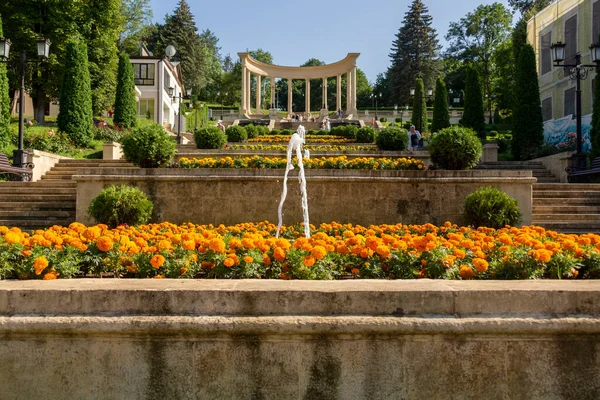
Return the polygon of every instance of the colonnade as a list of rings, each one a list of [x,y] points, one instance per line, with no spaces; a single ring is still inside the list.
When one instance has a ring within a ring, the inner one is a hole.
[[[327,112],[327,101],[328,97],[327,82],[328,77],[336,76],[336,110],[343,109],[346,114],[352,114],[356,112],[356,59],[359,53],[351,53],[343,60],[334,64],[312,67],[288,67],[265,64],[254,59],[247,53],[239,53],[242,63],[242,94],[241,102],[242,114],[247,115],[251,114],[252,105],[251,88],[252,74],[256,75],[256,91],[255,108],[259,111],[262,107],[262,77],[270,79],[271,84],[269,108],[273,111],[275,102],[275,79],[282,79],[287,80],[288,90],[287,109],[290,116],[293,112],[292,105],[292,88],[293,80],[304,80],[305,84],[305,113],[307,118],[311,108],[310,99],[310,79],[322,79],[322,95],[323,103],[320,108],[322,114]],[[347,81],[345,109],[342,107],[341,96],[342,87],[341,82],[345,73]]]

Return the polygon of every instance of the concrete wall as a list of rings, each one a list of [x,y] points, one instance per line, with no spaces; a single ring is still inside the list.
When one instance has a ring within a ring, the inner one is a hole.
[[[146,280],[81,279],[52,281],[0,281],[0,391],[3,399],[371,399],[595,399],[600,397],[600,292],[597,282],[587,281],[450,282],[446,281],[335,281],[331,282],[192,280]]]
[[[39,181],[43,175],[47,173],[51,169],[58,163],[60,159],[70,159],[70,157],[66,157],[57,155],[52,153],[45,152],[37,150],[28,151],[28,162],[32,162],[34,165],[31,181]]]
[[[123,158],[123,153],[121,144],[117,142],[105,142],[103,145],[103,160],[119,160]]]
[[[523,215],[523,224],[530,224],[532,209],[532,185],[535,181],[530,171],[379,171],[335,170],[306,170],[310,222],[314,224],[333,221],[365,225],[402,222],[407,224],[426,223],[441,224],[447,221],[464,224],[462,210],[465,197],[481,186],[495,186],[517,200]],[[90,202],[104,187],[114,184],[127,184],[139,187],[154,203],[153,221],[231,224],[269,220],[275,223],[278,219],[277,211],[283,188],[284,170],[186,169],[117,169],[78,169],[79,174],[73,177],[77,182],[77,222],[92,223],[86,212]],[[301,198],[297,177],[297,169],[289,173],[287,200],[283,208],[285,225],[302,222]]]
[[[565,170],[570,164],[571,156],[576,152],[572,151],[570,152],[565,152],[552,155],[535,159],[534,161],[538,161],[542,162],[545,167],[555,176],[559,178],[561,183],[568,183],[567,174]]]

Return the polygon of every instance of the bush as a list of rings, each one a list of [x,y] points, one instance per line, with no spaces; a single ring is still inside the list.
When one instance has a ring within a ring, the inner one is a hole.
[[[383,122],[387,122],[387,118],[385,117],[381,117],[380,120],[380,122],[385,123]]]
[[[259,136],[259,132],[258,127],[253,125],[254,124],[251,124],[247,125],[243,128],[245,129],[247,134],[247,138],[255,138]]]
[[[197,148],[202,149],[222,149],[227,142],[227,135],[218,128],[213,126],[214,127],[207,127],[199,129],[195,134],[194,137]]]
[[[400,128],[394,127],[387,127],[389,128],[382,129],[376,137],[376,143],[380,150],[388,150],[397,151],[406,150],[408,145],[408,134],[406,130]]]
[[[112,185],[103,190],[92,200],[88,209],[88,214],[95,219],[97,223],[107,224],[111,229],[121,224],[136,225],[144,224],[150,219],[153,208],[153,204],[142,191],[137,188],[125,185],[116,186]]]
[[[428,146],[432,162],[441,168],[449,170],[458,170],[469,169],[475,166],[479,161],[482,151],[482,145],[476,134],[472,129],[455,126],[443,129],[434,136],[429,146]]]
[[[143,168],[156,168],[169,162],[175,154],[176,146],[173,138],[168,136],[161,125],[154,123],[134,128],[122,141],[122,146],[124,155],[127,160]]]
[[[227,128],[226,131],[227,138],[229,142],[241,142],[246,141],[248,137],[246,129],[242,126],[232,125]]]
[[[268,135],[270,132],[269,127],[267,126],[262,125],[257,127],[258,129],[258,135],[261,136]]]
[[[366,126],[358,129],[356,134],[356,138],[357,142],[362,143],[373,143],[375,139],[376,135],[376,130],[372,127]]]
[[[352,125],[338,125],[340,126],[333,127],[329,133],[330,134],[336,136],[340,136],[349,139],[355,139],[358,128],[356,126]],[[326,130],[325,133],[327,134]]]
[[[114,124],[123,128],[130,128],[135,126],[137,121],[137,108],[135,88],[133,67],[127,54],[122,53],[119,56],[116,91],[113,122]]]
[[[394,121],[396,122],[394,123],[402,123],[402,118],[398,117],[396,117]]]
[[[115,142],[120,142],[128,132],[124,130],[107,126],[102,127],[93,127],[93,136],[94,140],[110,141]]]
[[[464,213],[468,224],[478,227],[483,226],[497,229],[502,228],[506,225],[514,226],[520,223],[521,219],[521,214],[516,200],[494,187],[481,187],[466,197],[464,208]]]

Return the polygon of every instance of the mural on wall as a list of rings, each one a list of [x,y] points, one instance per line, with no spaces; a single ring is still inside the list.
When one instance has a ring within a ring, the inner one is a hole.
[[[544,122],[544,139],[546,143],[554,148],[556,152],[571,151],[576,151],[576,121],[570,114],[569,116],[554,120],[549,120]],[[590,134],[592,114],[582,116],[582,151],[585,153],[591,150]]]

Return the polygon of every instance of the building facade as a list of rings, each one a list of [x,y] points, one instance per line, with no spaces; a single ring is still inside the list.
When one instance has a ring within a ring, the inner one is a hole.
[[[575,63],[575,54],[580,53],[582,64],[592,64],[591,59],[590,44],[599,42],[600,26],[600,0],[557,0],[528,20],[527,28],[527,40],[534,48],[536,54],[543,120],[546,121],[571,116],[575,118],[576,106],[575,99],[576,81],[570,78],[568,71],[563,68],[554,67],[550,47],[552,43],[561,42],[565,43],[565,64],[571,64]],[[582,116],[592,114],[593,96],[593,88],[596,74],[594,69],[587,71],[587,79],[581,81],[582,101]]]

